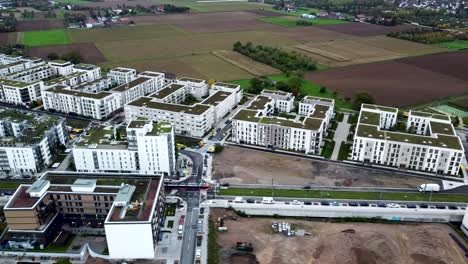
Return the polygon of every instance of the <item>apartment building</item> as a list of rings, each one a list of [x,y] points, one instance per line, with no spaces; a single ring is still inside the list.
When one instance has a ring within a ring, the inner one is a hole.
[[[49,61],[48,64],[53,68],[57,75],[64,76],[66,76],[71,74],[75,71],[73,71],[73,66],[74,66],[71,62],[60,60],[52,60],[54,61]]]
[[[334,109],[334,101],[333,99],[325,98],[310,96],[305,96],[299,103],[298,115],[307,116],[316,111],[316,107],[317,105],[320,109],[321,106],[327,106],[331,108],[332,109]],[[327,115],[326,120],[325,118],[326,126],[327,128],[330,123],[331,119],[334,115]]]
[[[112,113],[121,108],[121,99],[119,94],[103,91],[85,91],[86,87],[81,90],[73,90],[69,87],[63,86],[56,86],[43,91],[43,104],[45,110],[62,112],[65,113],[72,113],[96,119],[104,119],[112,115]]]
[[[87,136],[82,137],[73,148],[73,153],[74,163],[77,171],[82,172],[136,172],[144,174],[169,175],[173,174],[175,170],[175,163],[174,132],[171,125],[163,122],[157,123],[145,120],[131,120],[126,127],[126,141],[116,136],[120,131],[116,128],[111,128],[101,127],[92,129]]]
[[[77,72],[86,73],[87,77],[87,81],[90,82],[94,81],[101,78],[102,76],[100,67],[96,66],[96,65],[80,63],[80,64],[73,65],[72,70],[73,73]]]
[[[25,69],[24,70],[12,73],[5,76],[5,79],[31,83],[40,81],[44,79],[48,79],[56,76],[57,74],[56,72],[50,65],[46,64],[42,64],[37,66]]]
[[[111,92],[119,94],[121,101],[122,105],[130,102],[142,96],[144,96],[157,91],[162,88],[159,82],[156,82],[154,78],[146,77],[141,76],[134,79],[128,83],[125,83],[112,89]]]
[[[208,96],[208,85],[206,81],[206,80],[197,79],[191,78],[184,77],[177,79],[177,83],[182,85],[187,86],[188,92],[198,99],[199,100],[200,100],[205,97]]]
[[[88,78],[87,73],[83,72],[75,72],[66,75],[62,75],[58,77],[44,82],[44,85],[46,89],[57,86],[76,86],[81,84],[87,82]]]
[[[275,109],[277,109],[277,111],[282,112],[288,113],[293,111],[294,109],[294,101],[295,97],[290,93],[285,92],[277,90],[268,90],[266,89],[261,92],[261,94],[269,97],[273,99],[274,99],[275,105]]]
[[[451,123],[450,117],[444,114],[415,111],[410,111],[406,122],[406,126],[402,123],[398,124],[397,116],[398,112],[397,108],[374,105],[362,104],[359,119],[355,134],[351,158],[356,161],[427,172],[443,175],[458,176],[461,161],[464,157],[464,148]]]
[[[128,83],[132,81],[137,78],[137,73],[135,69],[119,67],[111,70],[110,71],[108,75],[111,79],[114,85],[115,84],[120,85]]]
[[[0,76],[4,77],[4,76],[15,73],[16,72],[22,71],[26,69],[28,64],[26,61],[21,60],[19,61],[13,62],[8,64],[0,65]]]
[[[51,165],[59,147],[65,145],[68,139],[68,133],[64,124],[64,119],[60,119],[56,117],[40,115],[12,110],[0,110],[0,170],[5,171],[9,171],[26,174],[33,174],[41,171]]]
[[[303,120],[295,118],[291,119],[273,116],[277,105],[274,99],[268,96],[263,95],[259,95],[251,102],[247,108],[239,110],[232,118],[232,141],[242,144],[247,144],[263,146],[269,148],[276,148],[301,152],[308,154],[320,154],[323,136],[325,135],[329,120],[333,114],[333,105],[325,104],[321,105],[317,104],[314,108]]]
[[[173,125],[176,134],[198,137],[202,137],[212,129],[212,127],[237,106],[237,92],[221,91],[210,89],[210,96],[200,102],[190,105],[183,105],[187,95],[193,92],[200,94],[199,91],[204,89],[189,85],[190,82],[195,83],[196,79],[184,78],[168,84],[162,89],[146,97],[142,97],[125,105],[124,110],[127,121],[141,117],[158,122],[167,122]]]
[[[158,89],[160,89],[166,85],[165,78],[165,74],[160,72],[149,71],[145,71],[140,73],[136,76],[141,77],[145,77],[153,79],[153,81],[156,87],[158,87]]]
[[[31,185],[21,184],[3,209],[8,223],[8,230],[4,237],[5,244],[13,249],[17,249],[17,244],[32,246],[46,247],[52,242],[64,235],[63,230],[80,229],[80,235],[99,231],[105,234],[110,259],[154,259],[160,229],[164,222],[165,198],[163,177],[152,175],[105,173],[94,174],[67,172],[47,172]]]
[[[243,91],[240,85],[227,83],[219,82],[215,82],[210,88],[211,91],[221,91],[235,93],[236,95],[236,104],[239,104],[241,101],[243,97]]]
[[[3,102],[18,105],[29,105],[41,99],[42,94],[42,90],[44,85],[42,81],[34,82],[31,83],[27,82],[16,81],[4,79],[0,79],[0,101]]]

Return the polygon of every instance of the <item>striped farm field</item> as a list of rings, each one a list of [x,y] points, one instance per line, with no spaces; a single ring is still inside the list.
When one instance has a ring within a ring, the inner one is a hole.
[[[222,59],[254,75],[259,76],[267,75],[280,74],[281,71],[268,65],[258,62],[247,57],[237,52],[226,50],[219,51],[214,51],[213,54]]]

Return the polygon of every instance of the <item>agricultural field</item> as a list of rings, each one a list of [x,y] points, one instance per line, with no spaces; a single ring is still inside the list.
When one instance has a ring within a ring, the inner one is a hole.
[[[30,47],[43,46],[54,45],[58,45],[69,44],[70,41],[67,30],[58,29],[56,30],[33,31],[24,32],[23,44]]]
[[[38,57],[45,58],[52,52],[56,53],[61,56],[62,55],[73,50],[79,51],[85,62],[90,63],[96,64],[101,63],[106,61],[103,55],[96,47],[93,43],[82,43],[78,44],[56,45],[33,47],[29,48],[29,55],[33,57]]]
[[[241,54],[237,52],[226,50],[222,50],[220,51],[214,51],[213,54],[222,59],[250,73],[257,76],[271,75],[275,74],[279,74],[282,72],[277,69],[265,64],[253,60],[248,57]]]
[[[468,93],[468,86],[466,81],[443,73],[405,63],[401,60],[348,66],[324,71],[307,73],[305,77],[310,81],[326,87],[331,90],[338,92],[339,95],[352,98],[357,92],[367,92],[373,96],[378,104],[401,107],[426,103],[431,101],[452,96],[460,96]],[[413,57],[424,61],[426,56]],[[450,67],[450,63],[445,63],[445,67]],[[454,72],[459,70],[454,69]]]
[[[362,23],[346,23],[348,24],[334,25],[325,25],[321,28],[328,30],[345,34],[355,36],[370,36],[385,35],[391,32],[402,31],[411,29],[416,27],[414,26],[405,24],[403,25],[399,25],[391,27]]]
[[[18,32],[33,31],[49,30],[58,29],[65,29],[65,24],[64,20],[56,19],[58,20],[35,20],[23,21],[19,21],[18,20],[16,29]]]
[[[217,248],[210,244],[210,249],[219,248],[219,252],[210,252],[211,256],[215,253],[220,258],[219,263],[263,263],[267,264],[286,263],[294,264],[313,263],[331,263],[364,264],[376,263],[383,264],[406,263],[418,264],[427,263],[465,263],[465,257],[462,249],[448,234],[453,234],[462,242],[463,238],[458,237],[457,233],[446,224],[419,223],[357,223],[349,222],[345,223],[315,220],[281,219],[281,217],[238,217],[236,221],[225,219],[224,224],[229,230],[223,234],[212,229],[210,235],[215,237],[210,242],[217,243]],[[273,222],[279,223],[284,222],[290,223],[297,229],[303,230],[310,235],[289,237],[279,233],[274,233],[271,227]],[[237,215],[232,211],[221,209],[212,209],[210,217],[214,224],[219,217]],[[255,249],[252,253],[237,251],[235,247],[237,241],[244,241],[252,244]]]
[[[391,60],[404,57],[434,53],[447,51],[446,49],[405,41],[384,36],[371,36],[373,37],[347,38],[347,39],[324,42],[313,42],[302,44],[292,47],[292,49],[311,58],[319,63],[332,67],[336,67],[380,61]]]
[[[312,23],[312,25],[332,25],[345,24],[349,23],[349,22],[341,20],[331,19],[323,19],[319,18],[315,19],[304,19],[297,17],[285,16],[281,16],[279,17],[269,17],[259,18],[260,21],[262,21],[278,25],[292,27],[299,26],[296,24],[298,21],[302,21]],[[302,27],[304,26],[300,26],[298,27]]]

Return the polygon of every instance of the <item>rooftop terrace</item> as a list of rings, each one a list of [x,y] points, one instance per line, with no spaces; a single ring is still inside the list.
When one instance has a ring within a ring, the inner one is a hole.
[[[4,79],[0,79],[0,85],[8,86],[18,88],[24,88],[36,83],[38,83],[39,82],[31,83],[19,81],[10,80]]]
[[[204,113],[211,108],[209,105],[197,104],[189,106],[177,104],[171,104],[159,102],[152,101],[153,98],[149,97],[141,97],[127,104],[128,106],[143,107],[168,111],[196,115],[200,115]]]
[[[123,92],[139,85],[151,79],[147,77],[139,77],[135,79],[129,82],[130,83],[123,84],[111,90],[114,91]]]
[[[252,101],[246,109],[253,110],[261,110],[265,108],[266,104],[267,104],[273,101],[270,97],[259,95]]]
[[[220,82],[216,82],[212,85],[217,86],[219,86],[232,89],[239,88],[240,86],[241,85],[226,83]]]
[[[202,104],[204,104],[216,106],[230,96],[233,93],[221,91],[218,91],[216,92],[203,101],[202,100]]]
[[[186,87],[185,85],[177,84],[173,84],[170,84],[164,87],[160,90],[150,95],[150,97],[153,97],[159,99],[163,99],[172,94]]]

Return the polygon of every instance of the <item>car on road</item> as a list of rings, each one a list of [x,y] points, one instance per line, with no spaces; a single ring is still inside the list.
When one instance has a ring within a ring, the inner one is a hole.
[[[436,205],[436,207],[435,205],[436,209],[444,209],[448,208],[444,205]]]
[[[425,209],[429,208],[428,207],[428,205],[426,204],[420,204],[419,207]]]
[[[311,186],[303,186],[302,189],[311,189]]]
[[[450,205],[447,207],[451,210],[457,210],[458,208],[458,207],[454,205]]]
[[[305,205],[311,205],[313,204],[309,201],[305,201],[304,204]]]
[[[390,203],[386,205],[388,206],[386,207],[391,208],[400,208],[400,205],[395,203]]]
[[[335,201],[334,201],[330,204],[333,206],[339,206],[339,203]]]
[[[293,200],[292,203],[294,205],[301,205],[301,202],[297,200]]]
[[[213,138],[213,136],[209,136],[208,139],[208,140],[212,140]]]
[[[383,208],[387,207],[387,204],[382,202],[379,202],[377,205],[378,207]]]
[[[216,131],[217,132],[221,131],[221,128],[217,128]]]
[[[412,209],[418,207],[414,204],[408,204],[407,207],[408,208]]]
[[[323,206],[328,206],[331,204],[327,201],[322,201],[319,203]]]
[[[198,261],[201,257],[201,249],[197,248],[199,249],[196,249],[196,251],[195,256]]]
[[[247,199],[247,201],[246,199],[247,203],[255,203],[255,200],[251,199]]]
[[[358,205],[358,203],[356,202],[349,202],[348,205],[352,207],[357,207]]]
[[[369,205],[369,203],[367,202],[360,202],[359,205],[363,207],[368,207]]]

